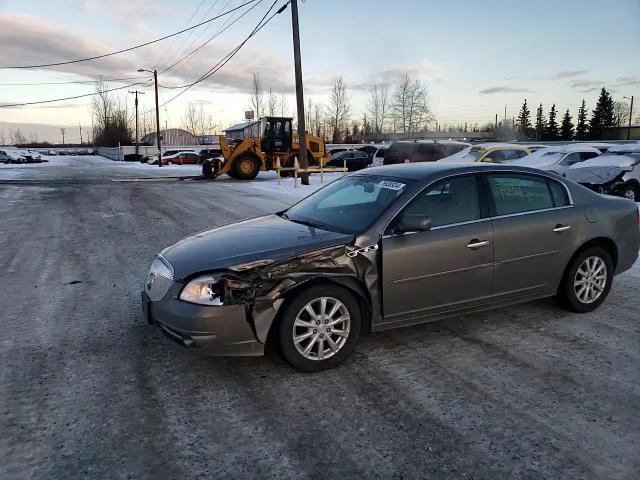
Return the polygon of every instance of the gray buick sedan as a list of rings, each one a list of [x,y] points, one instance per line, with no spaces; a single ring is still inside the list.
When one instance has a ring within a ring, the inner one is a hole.
[[[598,307],[607,297],[614,276],[630,268],[638,256],[640,236],[638,208],[633,201],[600,195],[557,175],[523,167],[486,164],[450,164],[440,162],[407,164],[367,169],[338,179],[285,211],[220,227],[193,235],[163,250],[153,262],[142,293],[144,317],[170,338],[194,352],[212,355],[263,355],[266,342],[275,342],[291,365],[303,371],[316,371],[337,366],[352,352],[361,334],[426,322],[551,296],[561,305],[574,312],[588,312]]]

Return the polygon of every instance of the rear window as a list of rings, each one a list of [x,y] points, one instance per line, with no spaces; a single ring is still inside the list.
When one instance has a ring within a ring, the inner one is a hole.
[[[384,158],[386,154],[387,150],[388,149],[381,149],[377,151],[375,155],[375,158]]]

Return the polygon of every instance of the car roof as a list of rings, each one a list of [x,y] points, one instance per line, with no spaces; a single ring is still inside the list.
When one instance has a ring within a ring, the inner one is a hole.
[[[487,143],[471,144],[472,148],[476,147],[486,149],[486,150],[493,149],[504,149],[508,148],[511,149],[515,148],[524,149],[529,148],[524,145],[515,144],[511,143],[495,143]]]
[[[457,162],[426,162],[406,163],[377,167],[371,167],[352,174],[353,175],[376,175],[390,177],[401,178],[409,180],[427,180],[444,176],[451,174],[500,171],[515,171],[525,173],[544,174],[548,173],[535,168],[505,164],[500,164],[476,162],[465,163]]]

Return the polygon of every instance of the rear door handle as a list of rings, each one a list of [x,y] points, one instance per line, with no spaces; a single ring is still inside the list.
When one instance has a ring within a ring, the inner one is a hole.
[[[553,232],[558,233],[559,233],[570,230],[572,226],[568,225],[562,225],[558,224],[553,230]]]
[[[472,239],[469,244],[466,244],[467,248],[474,249],[487,246],[489,243],[489,241],[480,241],[476,239]]]

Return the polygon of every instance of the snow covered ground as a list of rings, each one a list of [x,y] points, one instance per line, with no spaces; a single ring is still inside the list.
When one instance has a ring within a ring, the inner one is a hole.
[[[172,165],[160,167],[136,162],[121,162],[110,160],[100,156],[92,155],[88,156],[42,156],[48,161],[45,163],[0,165],[0,180],[42,180],[45,173],[50,172],[60,179],[60,169],[64,169],[64,178],[71,180],[91,180],[99,175],[103,179],[105,174],[110,175],[113,181],[158,181],[164,178],[168,181],[192,177],[196,178],[201,176],[201,165]],[[320,174],[311,175],[311,186],[301,186],[299,179],[296,188],[294,178],[282,178],[278,184],[277,174],[272,171],[258,173],[258,177],[251,181],[235,180],[224,174],[214,180],[203,182],[225,188],[232,188],[242,192],[250,192],[254,190],[276,192],[290,197],[294,200],[303,198],[318,189],[343,175],[342,173],[328,173],[323,175],[324,182],[320,182]]]

